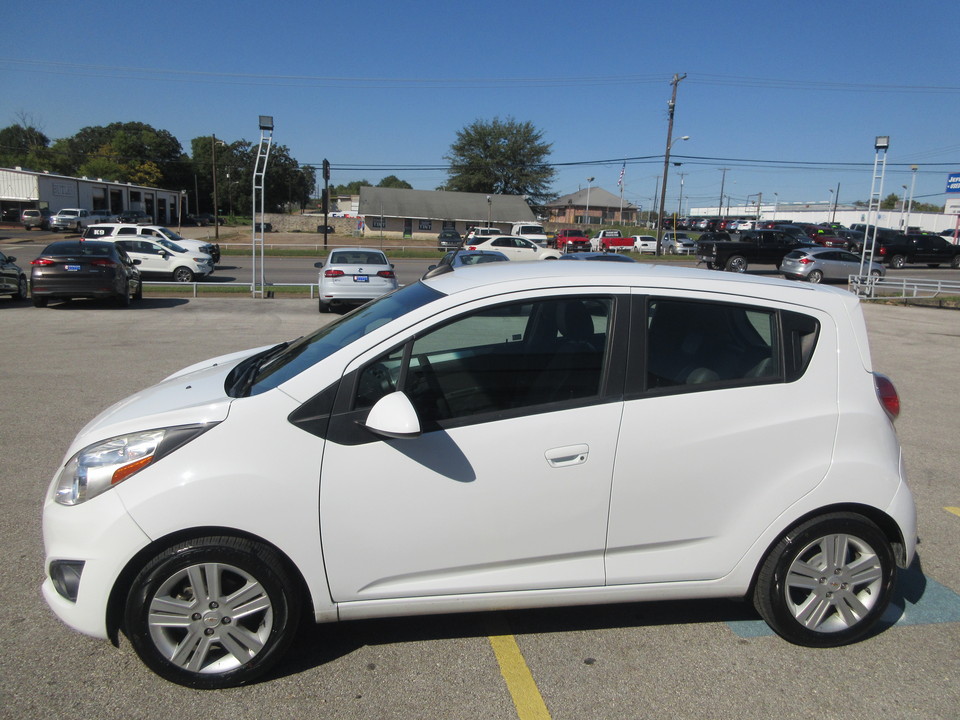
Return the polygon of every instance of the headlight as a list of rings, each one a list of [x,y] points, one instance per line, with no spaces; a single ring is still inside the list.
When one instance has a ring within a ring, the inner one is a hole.
[[[65,505],[76,505],[99,495],[200,435],[217,423],[202,425],[165,428],[115,437],[86,447],[71,458],[58,475],[55,502]]]

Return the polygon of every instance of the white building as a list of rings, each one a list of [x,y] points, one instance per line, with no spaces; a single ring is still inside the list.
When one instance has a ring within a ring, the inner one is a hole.
[[[53,213],[65,208],[81,208],[89,210],[104,210],[114,215],[129,210],[141,210],[153,217],[158,224],[171,224],[178,216],[178,206],[182,201],[186,215],[186,195],[180,192],[111,181],[98,178],[77,178],[16,168],[10,169],[0,168],[0,209],[3,219],[18,221],[23,208],[47,208]]]

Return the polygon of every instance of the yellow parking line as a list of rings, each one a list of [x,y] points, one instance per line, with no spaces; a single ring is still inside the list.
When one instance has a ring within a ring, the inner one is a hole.
[[[950,512],[959,516],[960,516],[960,507],[945,507],[944,509]]]
[[[519,720],[550,720],[550,715],[528,667],[505,619],[495,615],[490,618],[490,633],[489,640],[517,712]]]

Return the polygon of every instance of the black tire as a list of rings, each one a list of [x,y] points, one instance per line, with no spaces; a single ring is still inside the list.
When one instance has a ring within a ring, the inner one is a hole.
[[[744,256],[734,255],[727,259],[725,266],[727,271],[742,273],[746,272],[748,266],[748,262]]]
[[[818,270],[813,270],[807,275],[807,280],[812,283],[820,283],[823,279],[823,273]]]
[[[329,313],[331,310],[330,304],[321,299],[319,301],[319,305],[318,309],[320,313]]]
[[[143,300],[143,285],[141,279],[138,283],[133,295],[133,300],[138,301]]]
[[[956,255],[952,260],[951,263],[951,268],[956,269],[960,269],[960,255]]]
[[[870,272],[870,276],[873,277],[881,277],[882,275],[881,271],[877,269],[875,269]]]
[[[758,612],[777,634],[795,644],[812,647],[834,647],[854,642],[865,636],[886,610],[896,578],[896,565],[889,541],[876,525],[862,516],[845,513],[833,513],[807,521],[785,535],[767,556],[758,573],[753,600]]]
[[[131,298],[128,287],[124,287],[124,290],[115,297],[116,302],[119,307],[125,308],[130,306],[131,302]]]
[[[39,296],[33,295],[32,299],[34,307],[39,308],[43,308],[47,306],[48,302],[48,298],[45,296]]]
[[[889,267],[897,269],[901,269],[905,266],[906,262],[904,255],[893,255],[889,261]]]
[[[172,274],[174,281],[184,283],[194,282],[194,272],[185,266],[175,268]]]
[[[232,687],[250,683],[270,670],[279,660],[295,635],[301,604],[297,589],[276,554],[268,547],[243,538],[220,536],[185,541],[159,554],[144,567],[133,582],[127,597],[124,616],[124,631],[141,660],[161,677],[187,687],[210,689]],[[213,572],[217,572],[215,590],[211,593],[208,584]],[[232,604],[242,588],[244,599],[236,605]],[[243,606],[244,612],[237,617],[232,613]],[[178,613],[176,605],[184,607]]]
[[[22,300],[26,298],[28,294],[28,284],[25,275],[21,275],[18,279],[17,291],[13,295],[13,300]]]

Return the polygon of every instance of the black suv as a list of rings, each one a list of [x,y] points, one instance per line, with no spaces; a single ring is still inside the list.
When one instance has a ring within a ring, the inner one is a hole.
[[[444,250],[452,248],[457,248],[460,244],[462,239],[459,231],[447,229],[440,232],[438,236],[438,250]]]

